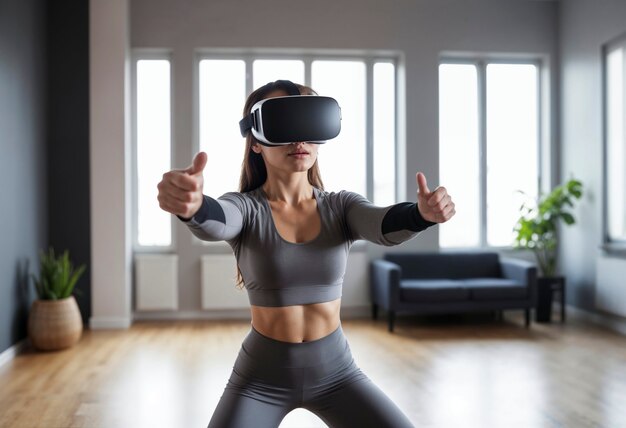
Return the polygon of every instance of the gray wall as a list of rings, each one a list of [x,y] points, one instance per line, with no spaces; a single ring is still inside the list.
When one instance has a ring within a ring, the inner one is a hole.
[[[558,52],[558,3],[550,1],[502,0],[396,0],[392,1],[360,0],[297,2],[288,0],[192,1],[168,0],[131,0],[131,47],[136,48],[171,48],[174,73],[174,138],[176,145],[173,162],[175,168],[187,167],[192,158],[192,98],[193,87],[192,72],[194,50],[198,48],[302,48],[306,49],[391,50],[403,52],[405,56],[406,90],[406,200],[415,200],[415,171],[424,171],[433,189],[437,184],[438,171],[438,61],[441,51],[457,51],[547,54],[554,65]],[[188,239],[179,239],[181,309],[198,309],[199,291],[189,284],[200,284],[196,253]],[[418,238],[404,245],[404,249],[436,250],[438,246],[437,228],[431,228]],[[552,112],[554,116],[557,97],[556,68],[552,67]],[[189,236],[183,225],[177,224],[177,236]],[[386,249],[378,247],[367,250],[372,256]],[[559,128],[553,125],[554,138]]]
[[[34,271],[38,258],[38,250],[47,245],[47,203],[45,121],[45,5],[43,1],[3,0],[0,4],[0,353],[26,336],[26,316],[34,294],[27,274]]]
[[[602,175],[603,171],[602,152],[602,102],[602,45],[626,32],[626,3],[622,0],[566,0],[561,3],[560,29],[561,69],[561,121],[562,143],[561,163],[562,179],[566,180],[572,172],[584,182],[586,195],[576,211],[578,227],[563,228],[564,244],[561,253],[562,268],[568,275],[569,304],[593,311],[595,284],[595,265],[599,247],[602,243]]]
[[[0,299],[0,353],[26,336],[28,310],[35,295],[29,273],[38,273],[39,251],[51,245],[59,252],[68,249],[74,265],[85,264],[89,267],[90,257],[89,212],[89,122],[88,1],[1,0],[0,5]],[[76,285],[82,294],[77,299],[84,321],[91,315],[89,268]]]

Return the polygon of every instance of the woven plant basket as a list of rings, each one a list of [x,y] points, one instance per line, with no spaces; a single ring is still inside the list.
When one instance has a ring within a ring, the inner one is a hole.
[[[77,343],[81,336],[83,327],[80,312],[74,296],[71,296],[67,298],[59,300],[35,300],[31,307],[28,323],[28,332],[30,340],[34,347],[40,350],[58,350],[70,347]]]

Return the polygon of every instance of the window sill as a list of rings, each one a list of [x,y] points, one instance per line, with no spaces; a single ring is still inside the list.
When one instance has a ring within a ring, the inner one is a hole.
[[[626,258],[626,242],[620,242],[618,243],[615,242],[611,243],[606,243],[600,246],[601,251],[606,255],[622,258]]]

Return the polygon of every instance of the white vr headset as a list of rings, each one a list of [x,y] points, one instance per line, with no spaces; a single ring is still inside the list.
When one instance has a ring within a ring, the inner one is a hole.
[[[303,142],[321,144],[337,136],[341,129],[341,110],[336,100],[330,97],[310,95],[301,95],[297,86],[289,80],[280,80],[268,84],[277,89],[285,90],[289,95],[261,100],[253,105],[249,114],[239,122],[240,130],[243,137],[247,136],[249,132],[263,145],[274,146]]]

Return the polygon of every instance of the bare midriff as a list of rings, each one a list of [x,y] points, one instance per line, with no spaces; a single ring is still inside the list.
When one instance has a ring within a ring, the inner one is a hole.
[[[307,342],[323,338],[336,330],[340,322],[340,298],[333,301],[312,304],[275,307],[251,306],[252,326],[261,334],[276,340],[294,343]]]
[[[340,308],[341,298],[332,301],[320,303],[274,307],[270,307],[251,305],[252,327],[263,335],[279,341],[295,343],[308,342],[325,337],[336,330],[340,322]],[[321,218],[317,208],[317,202],[311,191],[311,198],[303,200],[294,206],[286,204],[285,201],[268,200],[271,209],[274,225],[281,238],[289,243],[297,244],[306,243],[314,240],[321,230]]]

